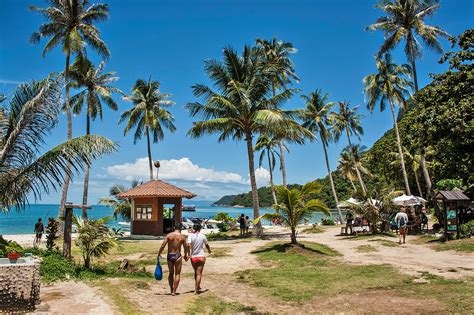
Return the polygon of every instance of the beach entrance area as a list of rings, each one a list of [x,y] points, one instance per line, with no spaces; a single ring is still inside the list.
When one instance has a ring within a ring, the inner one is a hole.
[[[196,194],[160,180],[152,180],[144,183],[118,195],[119,199],[129,199],[132,205],[131,220],[131,236],[147,235],[154,236],[161,236],[172,230],[176,222],[182,222],[182,198],[192,199]],[[168,212],[173,212],[165,216],[165,207]]]

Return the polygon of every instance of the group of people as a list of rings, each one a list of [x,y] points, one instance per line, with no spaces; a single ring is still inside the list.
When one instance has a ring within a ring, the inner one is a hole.
[[[252,222],[249,217],[250,216],[246,216],[242,213],[238,220],[239,224],[240,232],[240,237],[242,237],[248,234],[249,232],[250,226]]]
[[[187,262],[190,258],[194,271],[195,287],[195,293],[198,294],[202,292],[200,287],[204,267],[206,260],[204,249],[205,246],[210,256],[212,252],[205,235],[200,233],[202,226],[199,224],[195,224],[192,231],[189,234],[187,238],[181,233],[182,227],[181,223],[177,223],[175,226],[175,230],[167,235],[160,248],[158,253],[157,260],[159,261],[166,246],[168,246],[167,261],[169,272],[168,280],[171,293],[171,295],[175,295],[180,281],[180,276],[182,267],[183,259]],[[184,258],[181,252],[182,248],[184,252]]]

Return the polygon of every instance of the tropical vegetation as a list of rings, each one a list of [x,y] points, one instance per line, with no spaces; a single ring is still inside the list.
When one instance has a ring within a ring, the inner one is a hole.
[[[118,198],[119,194],[127,191],[141,184],[141,182],[134,180],[129,187],[120,184],[116,184],[111,187],[109,191],[109,197],[103,197],[98,200],[98,204],[105,205],[113,209],[113,215],[114,219],[118,219],[120,217],[126,220],[130,220],[132,211],[131,210],[132,207],[131,200],[127,199],[122,199]]]

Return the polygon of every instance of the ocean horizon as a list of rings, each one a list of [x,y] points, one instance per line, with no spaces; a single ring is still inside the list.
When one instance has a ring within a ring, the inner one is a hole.
[[[46,228],[48,218],[52,217],[56,218],[58,214],[59,204],[31,204],[26,206],[24,210],[19,211],[15,209],[7,213],[0,213],[0,235],[33,234],[34,225],[41,217]],[[183,218],[213,218],[218,212],[226,212],[233,217],[237,217],[242,214],[253,218],[253,208],[248,208],[215,206],[211,206],[212,201],[196,201],[192,203],[184,203],[184,205],[194,205],[197,211],[187,212],[183,212]],[[107,225],[114,228],[120,228],[119,222],[126,221],[120,217],[116,219],[112,218],[113,209],[107,206],[101,205],[92,205],[92,207],[88,212],[89,218],[97,219],[110,216],[111,218]],[[319,222],[323,216],[321,213],[317,213],[310,219],[310,223]],[[275,210],[261,207],[260,214],[270,213]],[[82,216],[82,209],[74,209],[74,216]],[[269,223],[267,220],[263,223]]]

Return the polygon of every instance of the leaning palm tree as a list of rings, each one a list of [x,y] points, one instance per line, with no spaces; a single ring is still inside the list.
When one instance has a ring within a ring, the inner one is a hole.
[[[409,78],[411,70],[408,64],[398,65],[393,63],[391,55],[387,53],[380,58],[376,58],[376,64],[377,72],[366,76],[363,81],[365,87],[364,91],[367,99],[367,107],[372,112],[378,103],[380,111],[384,111],[388,102],[391,112],[397,141],[397,145],[400,158],[400,163],[404,180],[406,192],[409,196],[411,193],[404,158],[401,139],[395,110],[395,106],[398,105],[406,109],[407,105],[406,99],[411,97],[410,89],[413,85]]]
[[[276,193],[273,178],[273,172],[276,165],[276,159],[280,154],[274,149],[282,143],[274,137],[269,137],[268,135],[262,134],[257,140],[253,151],[261,151],[259,159],[259,167],[262,167],[263,161],[266,155],[268,164],[270,177],[270,183],[273,200],[275,205],[277,202]]]
[[[16,206],[22,209],[28,202],[29,198],[40,199],[43,193],[47,193],[61,185],[65,177],[73,175],[81,170],[93,160],[103,155],[116,151],[117,147],[114,143],[103,137],[92,135],[74,138],[49,150],[44,149],[45,138],[57,124],[61,106],[61,92],[64,85],[62,76],[55,78],[51,77],[39,82],[34,82],[18,85],[7,107],[0,107],[0,207],[4,212]],[[39,157],[38,152],[44,152]]]
[[[150,177],[151,181],[153,178],[153,167],[150,137],[153,136],[153,144],[164,138],[164,129],[174,132],[176,128],[174,124],[174,117],[166,108],[176,104],[168,99],[172,94],[161,93],[159,88],[161,84],[157,81],[153,81],[150,76],[149,81],[138,79],[132,89],[132,95],[125,97],[125,99],[133,103],[134,107],[122,113],[119,123],[128,120],[124,132],[125,136],[132,128],[136,128],[134,135],[134,144],[145,134],[147,138],[147,143]]]
[[[275,73],[273,68],[269,67],[262,55],[261,49],[245,46],[241,55],[231,48],[224,48],[223,52],[224,56],[224,61],[211,60],[205,61],[205,72],[213,83],[214,88],[205,85],[199,84],[193,86],[194,95],[203,99],[204,103],[197,102],[186,104],[191,116],[201,116],[204,120],[195,122],[187,134],[194,138],[198,138],[206,134],[219,134],[218,141],[224,141],[230,138],[237,141],[242,140],[246,142],[254,213],[254,218],[259,217],[259,202],[255,174],[253,143],[254,135],[264,133],[271,135],[280,133],[284,130],[298,130],[304,133],[303,129],[292,119],[293,113],[281,110],[281,105],[292,96],[294,90],[287,89],[273,96],[272,91],[272,84]],[[257,235],[262,235],[261,225],[257,224],[254,230]]]
[[[116,111],[119,107],[112,97],[113,93],[117,93],[124,94],[119,90],[111,85],[119,79],[115,76],[115,72],[103,73],[104,62],[101,62],[97,68],[85,57],[79,56],[72,65],[70,70],[71,80],[70,84],[74,89],[83,89],[71,98],[72,110],[75,115],[80,114],[84,106],[86,107],[86,135],[90,135],[90,127],[91,119],[94,120],[99,116],[102,121],[103,113],[102,103],[104,103],[112,110]],[[83,205],[87,205],[88,201],[88,187],[89,181],[90,165],[86,165],[84,178]],[[87,219],[87,210],[84,206],[83,211],[83,218]]]
[[[352,135],[359,136],[363,134],[363,129],[361,125],[361,118],[363,118],[363,115],[357,113],[358,105],[351,109],[349,107],[349,102],[346,101],[342,102],[338,102],[339,110],[337,113],[333,112],[329,115],[328,120],[330,124],[330,129],[333,133],[334,139],[337,142],[344,131],[347,136],[349,147],[352,147],[351,138]],[[359,169],[353,155],[352,156],[355,171],[361,187],[362,191],[366,194],[366,188]]]
[[[341,153],[339,158],[338,161],[338,169],[342,177],[348,179],[350,182],[353,189],[353,191],[357,191],[357,189],[354,183],[355,180],[357,180],[357,175],[355,171],[353,160],[351,154],[348,150],[344,149]]]
[[[272,93],[274,97],[278,89],[285,89],[287,85],[291,84],[294,79],[298,83],[299,79],[295,72],[293,63],[289,55],[296,53],[297,51],[291,43],[279,40],[274,36],[270,41],[263,39],[256,39],[257,46],[262,48],[265,56],[266,62],[275,69],[272,81]],[[286,167],[285,162],[285,144],[284,146],[285,137],[283,137],[279,143],[280,155],[280,166],[282,174],[282,178],[283,186],[286,187],[287,183]]]
[[[98,200],[98,204],[104,205],[109,207],[113,209],[113,216],[116,220],[119,216],[125,219],[129,220],[131,219],[132,205],[131,200],[127,199],[119,199],[118,196],[119,194],[129,190],[141,184],[141,182],[134,180],[129,188],[123,185],[116,184],[111,187],[109,192],[110,196],[101,198]]]
[[[66,94],[65,109],[67,116],[67,134],[69,142],[72,138],[72,122],[70,102],[69,67],[71,54],[85,54],[87,44],[100,54],[103,58],[107,58],[110,54],[109,50],[100,37],[100,33],[93,23],[106,20],[109,15],[109,9],[107,4],[102,4],[98,3],[89,5],[89,0],[71,0],[67,1],[53,0],[49,0],[50,7],[42,8],[31,6],[30,10],[37,11],[41,13],[47,21],[39,27],[39,31],[32,34],[30,41],[37,44],[41,38],[50,38],[43,49],[42,56],[57,46],[61,46],[62,50],[66,56],[64,76],[66,83]],[[68,189],[70,181],[69,172],[67,172],[65,178],[62,193],[59,211],[59,217],[63,216],[64,208],[67,198]],[[67,168],[71,168],[70,164]]]
[[[305,103],[305,109],[299,111],[299,115],[303,122],[303,126],[315,134],[319,135],[319,139],[323,148],[325,156],[325,160],[332,191],[338,213],[340,218],[343,218],[339,205],[339,203],[329,163],[327,148],[329,143],[333,137],[328,127],[328,117],[331,112],[331,108],[334,106],[335,102],[328,102],[328,94],[324,94],[320,89],[307,95],[303,95],[301,96]]]
[[[405,38],[405,53],[412,69],[415,93],[419,91],[416,67],[416,59],[422,57],[422,49],[419,39],[423,41],[427,47],[439,53],[443,51],[438,39],[440,37],[448,38],[449,34],[438,26],[433,26],[425,24],[425,19],[431,16],[437,11],[440,6],[438,0],[397,0],[393,1],[379,0],[379,3],[375,6],[387,14],[378,18],[375,23],[368,26],[365,30],[382,30],[385,35],[385,40],[378,52],[379,56],[393,49]],[[425,153],[421,147],[421,164],[425,180],[429,190],[432,194],[432,185],[428,169],[425,162]],[[417,104],[414,105],[418,108]]]

